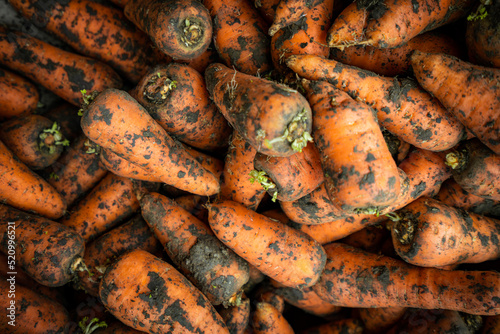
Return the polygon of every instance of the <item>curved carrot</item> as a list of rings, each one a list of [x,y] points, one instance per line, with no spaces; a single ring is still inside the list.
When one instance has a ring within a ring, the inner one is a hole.
[[[3,93],[0,97],[0,120],[4,120],[16,116],[20,116],[30,114],[36,110],[40,99],[39,93],[35,85],[25,78],[16,74],[11,72],[11,71],[0,68],[0,89]]]
[[[102,301],[106,308],[117,318],[125,324],[137,330],[152,332],[164,332],[222,334],[230,334],[222,319],[205,296],[171,265],[143,250],[134,250],[123,255],[108,268],[101,281],[99,293]]]
[[[278,310],[272,305],[266,302],[259,302],[255,305],[255,309],[251,317],[250,324],[253,329],[253,333],[258,334],[269,334],[273,333],[288,334],[293,334],[294,330],[288,322]]]
[[[412,54],[411,61],[414,74],[420,85],[432,94],[463,124],[478,138],[487,146],[497,154],[500,154],[500,119],[497,112],[500,107],[499,93],[500,81],[500,69],[477,66],[446,54],[434,54],[416,51]],[[458,93],[454,88],[458,85],[464,88]]]
[[[81,123],[84,133],[93,141],[105,149],[109,149],[120,156],[145,169],[156,179],[160,180],[177,188],[201,195],[212,195],[217,193],[220,187],[218,179],[211,173],[205,169],[168,135],[166,131],[151,117],[143,107],[126,92],[114,89],[108,89],[101,93],[88,105],[83,114]],[[128,110],[124,114],[122,110]]]

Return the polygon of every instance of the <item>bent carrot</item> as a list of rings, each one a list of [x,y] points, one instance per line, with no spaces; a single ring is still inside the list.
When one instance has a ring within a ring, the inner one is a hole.
[[[287,286],[296,287],[307,287],[313,285],[318,280],[324,265],[324,252],[321,245],[305,234],[261,214],[255,212],[236,202],[225,200],[209,205],[209,224],[217,237],[237,254],[255,266],[266,275]],[[248,240],[254,240],[251,244],[247,243]]]
[[[125,324],[135,329],[151,333],[166,332],[230,334],[222,319],[205,296],[171,265],[143,250],[134,250],[123,255],[108,268],[101,281],[99,293],[102,301],[106,308],[117,318]]]
[[[166,131],[151,117],[143,107],[126,92],[115,89],[108,89],[98,95],[85,109],[81,122],[84,133],[94,142],[145,169],[155,178],[180,189],[196,194],[209,196],[218,193],[220,187],[218,179],[211,173],[205,169],[168,135]],[[122,110],[128,110],[124,114]]]
[[[337,61],[316,56],[302,55],[292,55],[287,60],[287,65],[299,75],[311,80],[326,80],[338,88],[347,92],[353,97],[364,102],[372,107],[377,111],[377,115],[380,125],[403,140],[417,147],[434,151],[442,151],[454,147],[459,141],[465,137],[465,130],[463,125],[453,116],[434,98],[412,80],[384,77],[379,76],[372,72],[360,69],[356,67],[343,64]]]
[[[434,54],[416,51],[411,56],[412,67],[416,78],[421,86],[432,94],[463,124],[478,138],[487,146],[497,154],[500,154],[500,119],[497,112],[500,107],[499,93],[500,81],[500,69],[477,66],[446,54]],[[454,89],[458,85],[464,88],[459,93]]]
[[[292,334],[295,332],[288,322],[278,310],[272,305],[266,302],[259,302],[255,305],[255,309],[251,317],[250,324],[255,334],[269,334],[273,333]]]
[[[30,114],[35,111],[38,105],[40,97],[39,93],[35,85],[25,78],[5,69],[0,68],[0,89],[3,93],[0,97],[0,120],[4,120],[12,117]]]
[[[242,73],[221,64],[214,63],[205,70],[205,79],[209,93],[217,107],[236,131],[261,153],[273,156],[288,156],[300,151],[312,140],[310,135],[312,118],[310,106],[307,101],[300,93],[285,86],[271,81]]]

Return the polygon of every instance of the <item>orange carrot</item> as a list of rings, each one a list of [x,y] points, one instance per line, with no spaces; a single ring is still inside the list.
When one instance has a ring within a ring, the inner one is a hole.
[[[288,334],[293,334],[294,330],[288,322],[283,316],[275,307],[270,304],[266,302],[259,302],[255,305],[255,309],[251,317],[250,324],[253,329],[253,333],[258,334],[269,334],[273,333]]]
[[[363,308],[359,309],[358,313],[365,327],[366,333],[371,334],[381,334],[385,333],[397,323],[403,316],[408,309],[405,307],[378,307],[376,308]]]
[[[224,321],[228,329],[231,334],[243,334],[245,329],[248,325],[250,317],[251,306],[249,298],[242,296],[240,305],[231,306],[222,308],[218,311]]]
[[[197,195],[191,194],[175,197],[174,201],[182,208],[187,211],[201,221],[208,225],[208,211],[205,206],[207,202],[207,198]]]
[[[121,157],[112,151],[108,149],[100,149],[100,162],[104,165],[106,169],[114,174],[122,177],[145,181],[156,182],[161,182],[161,179],[151,175],[151,173],[137,165],[132,163],[124,158]]]
[[[412,146],[391,133],[387,130],[383,129],[382,133],[393,158],[396,162],[398,164],[404,160],[410,151]]]
[[[269,25],[271,25],[274,19],[276,10],[281,0],[268,0],[264,1],[258,0],[254,0],[254,5],[258,10],[260,14],[265,20]]]
[[[274,36],[279,30],[289,26],[294,23],[298,21],[303,17],[308,15],[322,0],[304,1],[306,0],[280,0],[275,12],[273,23],[269,29],[269,35]],[[332,7],[330,11],[334,9]]]
[[[500,154],[500,119],[497,112],[500,107],[499,93],[500,79],[500,69],[477,66],[446,54],[434,54],[416,51],[412,55],[411,61],[414,74],[421,86],[432,94],[461,122],[478,138],[487,146],[497,154]],[[458,93],[455,89],[456,85],[462,86]]]
[[[0,91],[2,91],[2,95],[0,97],[0,120],[4,120],[16,116],[21,116],[29,114],[35,111],[38,105],[40,97],[39,93],[35,85],[25,78],[5,69],[0,68]]]
[[[358,231],[351,234],[344,238],[339,240],[339,242],[361,249],[368,252],[374,253],[378,253],[384,241],[389,237],[390,237],[389,232],[386,227],[386,221],[381,222],[376,225],[368,226]]]
[[[484,324],[480,333],[483,334],[494,334],[499,332],[500,328],[500,315],[495,315],[497,316],[487,316],[483,317],[484,321]]]
[[[329,322],[322,325],[311,327],[303,331],[302,334],[360,334],[364,333],[364,325],[359,319],[351,318],[345,318],[343,319]]]

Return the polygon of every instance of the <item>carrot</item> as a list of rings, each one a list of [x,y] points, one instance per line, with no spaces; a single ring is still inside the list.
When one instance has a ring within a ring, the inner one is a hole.
[[[251,317],[250,324],[253,329],[253,333],[258,334],[269,334],[273,333],[288,334],[293,334],[294,330],[288,322],[283,316],[275,307],[268,303],[264,302],[259,302],[255,305],[255,309]]]
[[[432,268],[424,268],[413,266],[402,261],[379,255],[365,252],[350,246],[339,243],[331,243],[325,246],[328,260],[324,272],[314,289],[326,301],[345,307],[391,307],[396,306],[415,307],[425,309],[444,309],[460,311],[478,315],[494,315],[500,313],[500,287],[498,283],[500,279],[500,273],[492,271],[463,271],[455,270],[449,271]]]
[[[452,332],[461,333],[476,333],[480,326],[480,322],[475,328],[468,323],[466,321],[467,316],[472,317],[472,315],[462,314],[456,311],[448,310],[425,310],[415,308],[407,310],[407,311],[396,326],[385,333],[406,333],[410,334],[425,333],[448,333]],[[480,319],[480,316],[475,316]]]
[[[249,263],[249,280],[245,286],[244,289],[245,293],[248,293],[252,291],[254,287],[255,287],[266,279],[266,276],[258,269],[253,265]]]
[[[380,126],[386,129],[403,140],[417,147],[434,151],[442,151],[453,147],[466,135],[463,125],[444,108],[439,102],[410,79],[403,79],[384,77],[379,76],[372,72],[364,70],[335,61],[316,56],[300,55],[294,55],[287,59],[287,65],[299,75],[311,80],[324,80],[328,81],[338,88],[347,92],[352,96],[365,102],[376,110]]]
[[[21,285],[15,284],[15,276],[8,280],[2,279],[0,283],[0,300],[5,309],[4,318],[0,323],[0,329],[5,333],[31,333],[35,334],[42,333],[65,333],[71,320],[68,312],[66,308],[57,302],[30,289]]]
[[[84,239],[86,243],[94,239],[136,212],[139,208],[139,203],[133,192],[133,186],[131,180],[108,173],[89,193],[72,207],[68,215],[59,220],[60,223],[72,228]]]
[[[358,319],[352,318],[345,318],[343,319],[329,322],[322,325],[311,327],[301,332],[303,334],[360,334],[364,333],[364,326],[362,322]]]
[[[399,256],[408,263],[425,267],[433,267],[464,263],[477,263],[500,258],[500,248],[498,232],[500,228],[500,221],[451,207],[431,198],[421,197],[397,212],[398,217],[391,229],[394,246]]]
[[[186,144],[180,143],[181,146],[185,149],[187,153],[195,159],[203,168],[207,170],[211,173],[218,179],[220,179],[222,173],[224,168],[224,161],[218,158],[211,155],[213,153],[205,153]],[[214,154],[218,152],[213,152]]]
[[[2,191],[0,194],[0,200],[4,203],[25,211],[33,212],[51,219],[56,219],[62,216],[66,209],[66,204],[63,198],[52,186],[21,162],[13,154],[1,140],[0,142],[0,187]]]
[[[483,334],[492,334],[497,333],[500,329],[500,315],[495,315],[497,316],[487,316],[483,317],[484,321],[484,323],[480,333]]]
[[[358,312],[360,319],[364,324],[366,333],[371,334],[381,334],[385,333],[397,323],[403,316],[408,309],[405,307],[378,307],[376,308],[361,308]]]
[[[344,9],[338,18],[334,22],[329,30],[328,43],[329,47],[342,47],[348,45],[366,44],[383,48],[393,48],[403,44],[419,34],[439,27],[459,19],[467,14],[473,4],[472,0],[449,0],[444,2],[431,1],[403,1],[393,2],[381,0],[372,2],[366,1],[356,1]],[[343,24],[347,27],[340,28]]]
[[[32,215],[26,213],[5,205],[0,205],[0,218],[5,222],[0,231],[1,239],[0,248],[3,253],[10,255],[15,250],[15,263],[39,283],[51,287],[61,286],[69,282],[73,277],[76,271],[82,267],[82,258],[84,250],[84,240],[70,228],[43,217]]]
[[[188,194],[174,198],[175,203],[182,208],[187,211],[201,221],[208,225],[208,211],[205,206],[207,202],[207,198],[197,195],[192,194]]]
[[[322,2],[321,0],[306,1],[304,0],[280,0],[275,12],[273,23],[270,28],[268,32],[270,36],[274,36],[279,30],[289,26],[294,23],[295,23],[305,16],[307,16],[318,4]],[[333,7],[329,10],[332,11]]]
[[[465,142],[454,150],[446,154],[446,162],[451,168],[451,172],[455,181],[465,190],[475,195],[496,201],[500,201],[500,189],[498,182],[500,179],[500,155],[496,154],[476,138]]]
[[[444,54],[433,54],[416,51],[412,54],[411,62],[415,76],[421,86],[432,94],[461,122],[478,138],[487,146],[497,154],[500,154],[500,120],[497,111],[500,107],[498,88],[500,84],[500,70],[470,64],[455,57]],[[458,85],[462,87],[459,94],[453,89]]]
[[[147,69],[151,62],[148,55],[148,38],[132,24],[126,18],[122,10],[88,0],[75,0],[52,3],[41,3],[34,0],[13,0],[9,2],[19,12],[38,27],[52,34],[69,45],[79,53],[106,63],[115,69],[126,78],[132,82],[137,82]]]
[[[216,236],[237,254],[255,266],[266,275],[287,286],[294,287],[307,287],[313,285],[318,280],[324,265],[324,253],[321,245],[305,234],[261,214],[255,212],[236,202],[225,200],[209,205],[209,223]],[[254,240],[250,245],[247,240]]]
[[[281,0],[269,0],[265,1],[259,0],[254,0],[253,2],[255,7],[257,8],[260,14],[265,20],[268,24],[268,26],[272,24],[275,16],[276,10]]]
[[[250,299],[246,297],[242,296],[240,304],[219,309],[219,312],[230,333],[233,334],[243,334],[245,329],[249,323],[251,308]]]
[[[282,201],[294,201],[310,193],[318,187],[324,180],[324,175],[321,165],[319,153],[315,143],[309,143],[302,151],[287,157],[273,157],[258,153],[255,156],[254,163],[255,171],[253,172],[254,178],[261,182],[262,185],[273,198]]]
[[[410,151],[412,146],[391,133],[383,128],[382,133],[386,142],[390,152],[393,158],[396,162],[398,164],[404,160]]]
[[[209,11],[214,24],[213,29],[213,37],[216,50],[226,66],[230,67],[247,74],[254,75],[266,73],[272,69],[272,62],[270,54],[269,38],[266,33],[268,26],[255,7],[251,5],[249,1],[229,0],[204,0],[203,3]]]
[[[368,226],[343,238],[339,240],[339,242],[361,249],[368,252],[374,253],[378,253],[384,241],[390,236],[389,232],[386,227],[387,220],[382,222],[376,225]]]
[[[342,49],[338,48],[331,49],[330,58],[340,62],[374,72],[380,75],[392,77],[406,75],[410,73],[411,67],[410,57],[414,50],[437,53],[441,52],[459,57],[463,54],[462,49],[459,44],[453,37],[443,33],[438,33],[434,31],[430,31],[414,37],[404,44],[395,48],[379,48],[367,45],[359,46],[350,46]]]
[[[22,74],[33,81],[38,83],[66,101],[78,106],[84,101],[81,91],[100,91],[110,87],[122,87],[122,81],[118,74],[107,65],[98,61],[70,52],[65,51],[21,32],[5,30],[0,30],[0,63]]]
[[[201,2],[193,0],[167,1],[148,0],[129,0],[124,8],[125,16],[143,31],[147,33],[153,42],[161,51],[175,59],[186,60],[195,58],[202,54],[208,47],[211,41],[212,35],[212,23],[210,15],[207,9]]]
[[[276,293],[273,289],[266,285],[262,285],[255,289],[257,290],[253,291],[253,298],[254,304],[258,302],[265,302],[270,304],[278,310],[278,312],[283,313],[286,307],[284,298]]]
[[[41,115],[30,114],[26,116],[13,118],[3,122],[0,126],[0,140],[25,164],[32,170],[38,170],[43,169],[55,163],[63,151],[64,147],[70,144],[68,140],[63,137],[58,124]]]
[[[254,159],[257,153],[256,149],[248,143],[245,139],[241,137],[237,131],[234,131],[230,140],[230,144],[224,162],[224,168],[221,177],[221,187],[219,195],[220,198],[235,201],[240,203],[255,211],[258,207],[266,192],[259,182],[255,182],[250,174],[254,169]]]
[[[167,65],[158,65],[146,73],[135,88],[138,102],[146,108],[151,116],[171,135],[184,143],[203,150],[214,151],[223,149],[227,147],[231,128],[224,117],[210,99],[203,77],[200,73],[188,65],[176,63],[171,63]]]
[[[177,188],[201,195],[212,195],[217,193],[220,187],[219,182],[214,175],[202,167],[180,146],[170,137],[167,133],[147,112],[140,104],[124,91],[113,89],[108,89],[99,94],[94,101],[89,104],[83,114],[81,123],[84,133],[93,141],[105,149],[109,149],[120,156],[145,169],[156,179],[160,180]],[[128,110],[124,114],[122,110]]]
[[[0,97],[0,120],[4,120],[12,117],[28,115],[34,112],[38,105],[40,97],[39,93],[35,85],[25,78],[5,69],[0,68],[0,89],[3,93]]]
[[[107,269],[101,281],[99,291],[102,302],[108,310],[112,314],[125,324],[133,328],[150,333],[168,332],[177,333],[230,333],[219,314],[215,310],[206,297],[198,290],[181,274],[171,265],[143,250],[133,250],[123,255]]]
[[[161,245],[152,232],[147,224],[140,215],[136,215],[125,223],[117,227],[112,229],[95,240],[87,244],[83,259],[89,271],[83,271],[78,273],[78,277],[77,286],[83,288],[86,293],[95,296],[99,296],[99,284],[107,266],[115,262],[118,257],[128,251],[136,249],[141,249],[153,253],[157,253],[161,249]]]
[[[106,169],[114,174],[125,178],[129,178],[137,180],[147,181],[154,182],[161,182],[161,179],[154,176],[146,170],[137,165],[132,163],[124,158],[121,157],[112,151],[108,149],[100,149],[100,161]]]
[[[300,93],[285,86],[265,79],[259,78],[233,70],[221,64],[211,64],[205,72],[205,79],[208,90],[214,102],[233,128],[261,153],[273,156],[288,156],[300,151],[312,140],[310,135],[312,118],[310,106],[305,98]]]
[[[60,127],[59,131],[63,134],[62,135],[72,143],[76,139],[82,134],[82,130],[80,124],[80,117],[78,114],[78,108],[71,104],[66,102],[62,102],[61,104],[57,105],[53,108],[51,108],[43,114],[43,116],[58,124]]]
[[[324,174],[326,190],[332,202],[344,211],[361,213],[370,210],[378,210],[395,202],[400,192],[401,187],[398,168],[387,146],[373,109],[361,102],[355,101],[346,93],[336,88],[327,82],[302,80],[303,85],[306,91],[308,99],[314,112],[313,125],[313,136],[319,151]]]

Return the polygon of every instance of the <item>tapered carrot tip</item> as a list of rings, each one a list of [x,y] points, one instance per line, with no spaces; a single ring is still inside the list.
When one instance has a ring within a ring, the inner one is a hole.
[[[283,27],[279,24],[274,24],[269,28],[268,33],[271,37]]]

